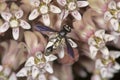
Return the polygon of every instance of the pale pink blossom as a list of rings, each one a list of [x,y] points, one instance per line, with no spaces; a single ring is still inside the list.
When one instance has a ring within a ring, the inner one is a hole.
[[[55,13],[59,13],[62,11],[56,6],[49,3],[53,0],[43,0],[41,3],[40,0],[31,0],[31,5],[35,6],[36,7],[30,14],[28,19],[30,20],[34,20],[35,19],[40,15],[42,15],[42,20],[45,25],[48,26],[50,25],[50,18],[49,14],[50,12]]]
[[[95,63],[95,69],[98,70],[101,76],[101,78],[104,78],[102,79],[107,78],[108,78],[108,79],[113,77],[114,73],[118,72],[119,69],[120,71],[120,64],[115,61],[115,59],[119,58],[120,56],[119,51],[110,51],[110,55],[108,59],[107,60],[102,58],[101,59],[97,59]]]
[[[104,18],[105,20],[110,22],[111,24],[112,29],[117,32],[119,32],[120,31],[119,27],[120,29],[120,21],[119,23],[120,17],[120,4],[119,6],[120,2],[116,2],[113,0],[111,0],[108,5],[108,9],[107,10],[104,14]]]
[[[12,34],[14,39],[17,40],[19,37],[19,33],[20,35],[19,31],[20,33],[19,28],[20,25],[23,29],[30,29],[31,27],[29,23],[24,20],[20,19],[23,17],[23,11],[24,10],[20,9],[13,14],[9,12],[1,12],[1,17],[5,20],[4,24],[0,26],[0,33],[6,32],[9,28],[12,28]]]
[[[116,38],[112,35],[108,34],[105,33],[105,30],[99,30],[95,32],[93,36],[91,36],[88,40],[88,44],[90,45],[89,50],[90,48],[90,55],[92,59],[93,57],[93,60],[96,56],[99,50],[103,55],[103,56],[107,56],[105,57],[109,56],[109,51],[107,47],[106,46],[106,42],[114,40]]]
[[[64,11],[63,9],[60,15],[60,18],[63,19],[64,19],[68,16],[69,12],[76,20],[81,20],[81,15],[78,10],[78,8],[80,8],[88,6],[88,2],[87,1],[83,1],[71,0],[57,0],[57,1],[60,5],[64,7]]]
[[[57,59],[57,57],[53,55],[52,54],[48,56],[44,56],[41,52],[37,52],[35,56],[33,57],[34,56],[29,57],[25,64],[25,65],[17,74],[16,73],[17,77],[22,77],[26,76],[27,77],[32,76],[32,79],[36,79],[41,80],[41,78],[44,78],[42,80],[46,80],[46,78],[44,74],[47,72],[51,74],[53,73],[53,71],[52,67],[49,63],[49,61],[55,61],[53,60]]]

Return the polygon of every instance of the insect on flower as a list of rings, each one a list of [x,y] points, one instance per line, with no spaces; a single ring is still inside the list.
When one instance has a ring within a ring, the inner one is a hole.
[[[49,41],[45,50],[45,54],[46,56],[50,55],[53,51],[54,50],[58,50],[56,49],[61,48],[61,50],[59,54],[58,54],[60,58],[63,58],[64,56],[64,46],[62,46],[66,43],[68,54],[73,57],[74,57],[74,53],[72,47],[74,48],[78,46],[77,45],[74,41],[67,37],[67,34],[71,32],[71,27],[67,26],[69,25],[65,25],[62,27],[64,28],[59,31],[57,31],[45,26],[38,25],[36,28],[38,29],[36,30],[43,31],[56,32],[57,34],[53,37],[51,37]]]

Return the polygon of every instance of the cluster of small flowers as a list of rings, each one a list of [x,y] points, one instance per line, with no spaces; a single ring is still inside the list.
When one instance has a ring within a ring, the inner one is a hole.
[[[73,80],[72,68],[73,63],[78,66],[73,67],[73,70],[81,76],[83,77],[87,74],[81,67],[77,68],[80,64],[85,67],[88,72],[93,73],[91,80],[107,80],[114,77],[114,73],[118,72],[120,70],[120,66],[116,59],[120,57],[120,52],[118,51],[109,49],[108,45],[109,46],[115,47],[119,49],[120,48],[119,43],[120,37],[119,39],[120,31],[120,2],[116,0],[87,0],[82,1],[72,0],[9,0],[1,0],[0,3],[0,53],[0,57],[1,61],[0,70],[0,80],[18,80],[22,77],[23,79],[32,80]],[[10,29],[12,29],[12,33],[13,38],[11,41],[11,33],[9,34],[7,33],[11,32]],[[89,62],[94,62],[91,66]],[[66,71],[62,70],[65,66]],[[27,28],[27,31],[22,30]],[[86,58],[87,57],[86,61],[82,58]],[[19,27],[21,25],[22,29]],[[70,64],[66,65],[63,64]]]

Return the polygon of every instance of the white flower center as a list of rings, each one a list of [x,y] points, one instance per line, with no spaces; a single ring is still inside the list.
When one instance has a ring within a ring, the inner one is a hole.
[[[14,19],[10,21],[10,27],[14,28],[17,27],[18,27],[19,22],[16,20]]]
[[[68,9],[71,10],[77,9],[75,8],[77,7],[75,2],[70,2],[68,5]]]
[[[48,13],[48,7],[45,5],[44,5],[40,7],[40,11],[43,15],[44,14]]]

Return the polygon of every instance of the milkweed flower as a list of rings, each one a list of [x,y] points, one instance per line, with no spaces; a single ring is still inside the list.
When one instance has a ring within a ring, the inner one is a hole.
[[[65,19],[68,15],[69,13],[77,20],[81,20],[81,15],[78,10],[78,8],[86,7],[88,4],[88,2],[87,1],[83,1],[71,0],[57,0],[58,3],[65,8],[61,13],[60,17],[61,15],[61,19]]]
[[[96,56],[99,50],[100,52],[101,50],[101,54],[102,52],[103,56],[107,56],[105,57],[109,56],[109,51],[107,47],[106,48],[106,43],[109,41],[111,41],[115,39],[113,35],[107,34],[105,34],[105,30],[99,30],[95,32],[93,36],[91,36],[88,40],[88,44],[90,45],[89,50],[90,48],[90,55],[92,59],[93,57],[93,60]]]
[[[0,67],[0,80],[17,80],[17,78],[14,71],[13,73],[10,69],[10,68],[2,66],[1,64]]]
[[[17,40],[19,37],[19,26],[20,26],[24,29],[30,29],[31,27],[29,23],[24,20],[20,19],[23,17],[23,10],[21,9],[17,9],[19,10],[15,11],[15,13],[6,12],[2,12],[1,15],[1,16],[5,21],[5,23],[4,24],[0,26],[0,33],[6,32],[9,28],[12,28],[12,34],[14,39]]]
[[[95,63],[95,67],[96,69],[100,74],[103,79],[106,78],[112,78],[114,73],[118,72],[119,69],[120,71],[120,65],[114,60],[120,57],[119,51],[110,51],[110,54],[108,59],[106,60],[102,58],[101,59],[97,59]]]
[[[32,5],[36,7],[30,14],[28,19],[30,20],[34,20],[35,19],[40,15],[42,15],[42,19],[44,24],[47,26],[51,25],[50,24],[50,19],[49,14],[50,12],[55,13],[59,13],[62,11],[56,6],[49,3],[53,0],[44,0],[41,2],[38,0],[32,0],[31,2],[31,6]]]
[[[46,73],[46,71],[52,74],[53,72],[53,70],[50,64],[49,65],[49,61],[53,61],[57,59],[57,57],[53,55],[52,54],[48,56],[44,56],[41,52],[37,52],[35,56],[33,58],[33,56],[28,58],[28,59],[25,64],[25,67],[20,70],[16,75],[19,77],[24,77],[25,76],[30,77],[31,75],[32,79],[36,79],[41,80],[41,78],[45,78],[42,80],[46,80],[45,77],[44,73]]]
[[[117,2],[116,4],[116,2],[112,0],[113,1],[110,1],[108,5],[108,9],[104,14],[104,18],[106,21],[110,21],[111,25],[114,30],[114,31],[119,32],[120,32],[120,20],[119,22],[120,18],[120,2]]]

